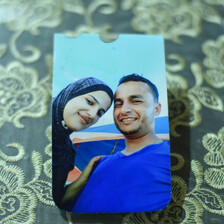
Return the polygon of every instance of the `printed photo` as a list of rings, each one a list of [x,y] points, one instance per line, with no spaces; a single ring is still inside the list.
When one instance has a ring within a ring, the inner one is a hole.
[[[165,208],[171,199],[171,178],[169,124],[165,65],[164,40],[162,36],[121,34],[114,42],[103,42],[97,34],[82,34],[78,37],[69,38],[62,34],[56,34],[54,38],[54,60],[52,106],[52,193],[54,201],[59,208],[74,213],[116,213],[157,211]]]

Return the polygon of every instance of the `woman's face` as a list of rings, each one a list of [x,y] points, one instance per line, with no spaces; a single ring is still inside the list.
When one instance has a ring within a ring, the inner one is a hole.
[[[105,113],[111,104],[111,100],[109,96],[106,92],[102,91],[94,91],[89,93],[75,97],[66,103],[63,113],[63,116],[66,126],[70,129],[74,131],[78,131],[84,129],[85,129],[97,122],[100,117]]]

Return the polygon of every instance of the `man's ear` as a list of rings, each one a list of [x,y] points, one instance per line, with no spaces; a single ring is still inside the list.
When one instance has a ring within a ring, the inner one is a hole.
[[[161,102],[160,104],[159,102],[155,104],[155,116],[159,116],[159,115],[161,111]]]

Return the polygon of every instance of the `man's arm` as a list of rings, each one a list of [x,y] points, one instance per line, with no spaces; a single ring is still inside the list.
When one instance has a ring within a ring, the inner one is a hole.
[[[98,157],[93,157],[85,168],[82,173],[77,180],[76,180],[69,185],[68,186],[64,195],[62,199],[62,204],[64,205],[68,203],[71,200],[81,191],[88,181],[90,174],[95,163],[96,162],[104,156],[96,156]]]

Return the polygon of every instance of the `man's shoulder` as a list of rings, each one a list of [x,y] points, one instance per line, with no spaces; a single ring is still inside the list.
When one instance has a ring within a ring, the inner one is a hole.
[[[158,147],[170,147],[170,141],[166,140],[162,140],[162,142],[156,145],[158,145]]]
[[[155,144],[151,144],[145,147],[153,147],[158,148],[169,147],[170,146],[170,142],[166,140],[162,140],[161,142]]]
[[[156,144],[152,144],[145,147],[146,150],[144,151],[149,151],[159,153],[169,153],[170,151],[170,142],[166,140],[164,140],[161,142]]]

